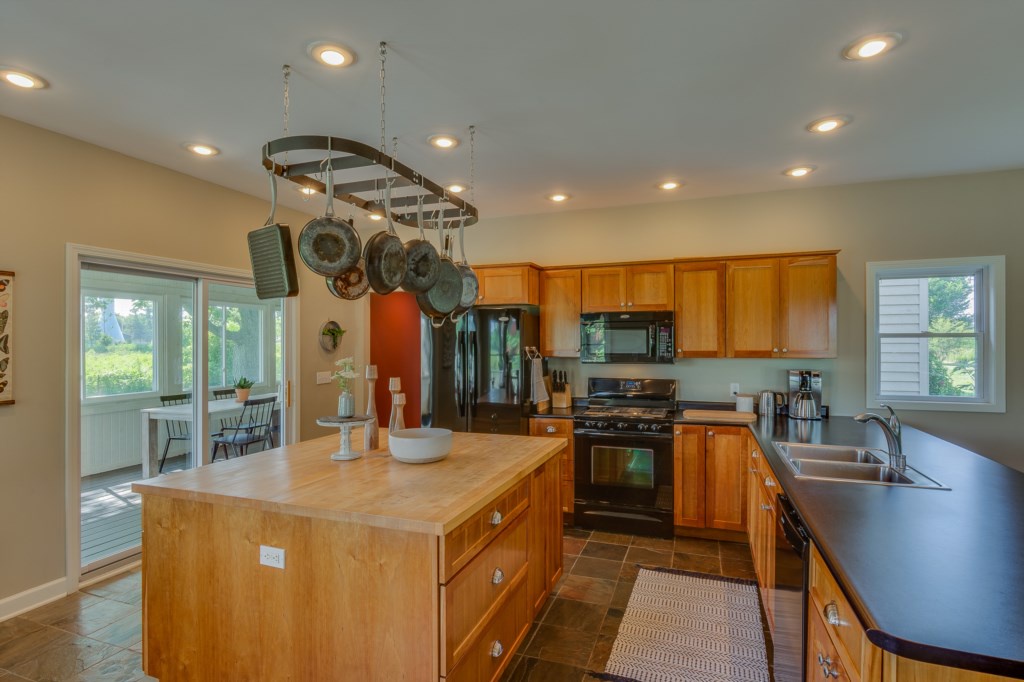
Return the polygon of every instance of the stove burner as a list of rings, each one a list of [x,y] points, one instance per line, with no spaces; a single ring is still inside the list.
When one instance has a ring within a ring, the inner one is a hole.
[[[657,408],[647,408],[605,406],[601,407],[591,407],[584,411],[580,416],[590,418],[621,418],[644,419],[666,419],[669,415],[669,409]]]

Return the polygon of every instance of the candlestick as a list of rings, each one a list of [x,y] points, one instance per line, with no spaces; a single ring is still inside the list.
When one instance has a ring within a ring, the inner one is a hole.
[[[377,365],[367,365],[365,373],[368,389],[368,402],[366,412],[367,416],[374,420],[364,426],[364,450],[368,451],[379,448],[379,425],[377,417],[377,412],[375,404],[375,384],[378,377]]]

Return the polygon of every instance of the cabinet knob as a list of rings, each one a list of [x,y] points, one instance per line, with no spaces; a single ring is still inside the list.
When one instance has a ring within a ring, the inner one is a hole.
[[[823,610],[824,617],[827,623],[833,626],[840,626],[841,624],[837,603],[832,601],[825,606]]]
[[[818,664],[821,665],[830,666],[832,663],[831,657],[825,656],[819,651],[817,658]]]
[[[681,430],[676,430],[675,433],[676,436],[681,435]]]
[[[788,353],[788,348],[783,348],[782,351],[784,353]]]
[[[631,302],[627,302],[627,306],[630,307],[634,306],[633,305],[633,303]]]
[[[760,506],[761,510],[766,511],[770,511],[773,509],[772,505],[766,504],[761,504]]]
[[[714,437],[715,434],[714,431],[709,430],[707,433],[707,436],[710,437]]]
[[[758,474],[759,473],[757,469],[753,467],[752,467],[747,470],[751,473],[756,474]]]
[[[755,459],[759,458],[759,454],[757,450],[753,450],[751,453],[751,457]]]
[[[556,432],[556,428],[550,425],[545,428],[546,433],[554,433]]]
[[[620,307],[625,307],[625,302],[621,302],[620,300]]]
[[[764,482],[765,486],[770,488],[775,486],[775,483],[770,477],[766,476]]]
[[[493,658],[497,658],[501,657],[504,652],[504,648],[500,640],[495,640],[492,645],[490,651],[490,656]]]
[[[500,567],[494,569],[491,580],[492,584],[497,585],[502,583],[505,577],[505,575]]]
[[[500,511],[496,510],[491,514],[490,520],[490,524],[493,526],[497,526],[503,521],[503,517]]]
[[[677,353],[681,353],[683,352],[682,348],[677,348],[676,351]]]
[[[772,352],[777,353],[779,352],[779,348],[775,347],[772,350]]]

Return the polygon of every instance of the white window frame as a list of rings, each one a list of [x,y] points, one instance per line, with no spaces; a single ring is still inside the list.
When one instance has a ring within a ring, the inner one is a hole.
[[[884,403],[900,409],[919,410],[974,412],[1005,412],[1005,256],[872,262],[866,263],[866,405],[871,408],[878,408]],[[878,280],[898,277],[934,277],[969,274],[980,272],[976,324],[979,330],[978,370],[981,395],[970,399],[945,396],[880,395],[881,354],[880,350],[881,338],[878,332]]]

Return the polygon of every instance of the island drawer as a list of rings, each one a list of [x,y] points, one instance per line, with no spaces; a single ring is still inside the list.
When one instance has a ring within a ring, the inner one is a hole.
[[[809,593],[808,607],[811,616],[819,618],[838,655],[838,660],[842,662],[852,680],[873,679],[875,670],[880,667],[880,651],[868,641],[865,630],[815,546],[812,545],[809,573]]]
[[[828,679],[844,682],[858,679],[850,676],[843,664],[842,659],[827,632],[827,627],[820,613],[812,606],[809,611],[807,629],[806,680]]]
[[[466,654],[456,667],[444,679],[448,682],[489,682],[497,679],[507,666],[514,652],[522,641],[530,625],[529,607],[525,576],[523,571],[511,587],[509,600],[489,621],[470,645]]]
[[[448,584],[441,587],[444,629],[444,652],[445,668],[450,670],[456,662],[462,658],[472,643],[475,635],[486,626],[486,621],[507,603],[506,595],[510,587],[526,570],[528,547],[527,541],[528,515],[521,514],[463,569]]]
[[[530,478],[526,477],[446,535],[443,540],[440,550],[440,566],[441,582],[446,583],[492,540],[529,506],[530,498]]]

